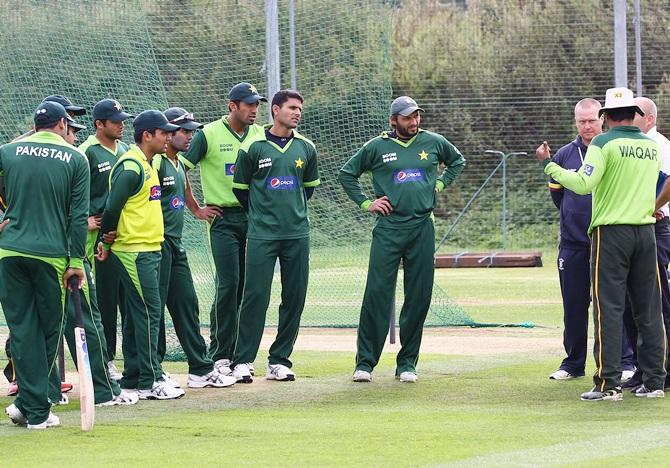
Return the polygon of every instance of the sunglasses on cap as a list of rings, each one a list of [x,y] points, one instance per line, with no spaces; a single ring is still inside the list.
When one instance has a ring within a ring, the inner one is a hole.
[[[171,123],[176,123],[181,121],[185,121],[194,120],[194,116],[193,113],[186,113],[169,121]]]

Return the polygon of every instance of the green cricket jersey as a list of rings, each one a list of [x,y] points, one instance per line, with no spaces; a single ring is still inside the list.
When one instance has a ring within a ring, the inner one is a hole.
[[[307,199],[303,188],[314,187],[320,184],[318,169],[316,148],[312,142],[294,130],[292,139],[282,148],[267,139],[264,130],[254,138],[244,143],[240,149],[236,164],[233,187],[237,189],[249,190],[249,217],[248,238],[264,240],[297,239],[309,236],[309,227]]]
[[[654,213],[656,196],[656,185],[661,164],[658,144],[641,132],[637,126],[618,126],[594,138],[589,146],[582,167],[576,172],[571,172],[552,162],[546,164],[544,172],[566,188],[580,195],[584,195],[592,192],[592,214],[589,234],[598,225],[639,225],[655,223]]]
[[[195,134],[192,140],[188,152],[180,158],[188,169],[193,169],[199,162],[201,169],[201,178],[205,203],[225,207],[240,207],[239,203],[232,191],[235,164],[240,146],[245,142],[250,140],[263,133],[263,127],[255,124],[248,126],[244,134],[240,136],[228,125],[227,115],[223,118],[205,125],[203,129]]]
[[[165,237],[181,238],[183,229],[184,219],[185,195],[186,180],[184,166],[178,159],[175,163],[166,155],[155,155],[152,161],[152,165],[157,172],[161,187],[161,205],[163,214],[164,226],[164,233]]]
[[[413,138],[405,142],[392,137],[386,132],[364,144],[348,162],[340,169],[340,180],[348,196],[366,212],[372,201],[364,194],[358,179],[363,173],[370,172],[376,199],[387,195],[393,208],[392,213],[388,216],[379,216],[377,222],[379,226],[411,228],[432,214],[436,199],[436,191],[440,191],[453,182],[464,168],[465,160],[459,150],[441,135],[420,129]],[[438,171],[440,163],[446,165],[443,173],[439,176]]]
[[[120,157],[128,151],[128,145],[118,140],[116,142],[116,152],[101,144],[95,135],[91,135],[79,146],[79,150],[85,154],[89,162],[90,172],[90,201],[89,216],[100,215],[104,210],[109,191],[109,173]]]
[[[89,173],[86,158],[79,150],[54,133],[40,131],[22,140],[0,147],[0,171],[5,178],[8,207],[4,219],[11,220],[0,235],[0,249],[8,250],[34,256],[54,258],[70,257],[70,266],[82,269],[85,252],[89,198]]]

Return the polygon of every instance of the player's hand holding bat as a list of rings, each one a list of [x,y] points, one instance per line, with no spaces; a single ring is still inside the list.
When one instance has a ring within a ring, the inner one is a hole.
[[[387,196],[382,196],[371,203],[368,208],[368,211],[372,213],[378,213],[383,216],[387,216],[394,210]]]
[[[83,270],[78,268],[67,268],[63,276],[63,283],[66,289],[68,289],[74,292],[73,286],[77,290],[82,288],[85,282],[85,274]]]
[[[103,246],[103,242],[102,241],[98,243],[97,248],[97,252],[95,258],[99,261],[106,261],[109,256],[109,249],[105,249]]]

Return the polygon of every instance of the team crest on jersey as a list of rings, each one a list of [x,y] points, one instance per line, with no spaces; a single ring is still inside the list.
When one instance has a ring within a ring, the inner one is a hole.
[[[587,164],[585,165],[584,166],[584,174],[587,176],[591,176],[593,172],[594,168],[593,166]]]
[[[225,174],[230,176],[234,175],[235,171],[235,164],[233,163],[226,163],[225,166]]]
[[[184,198],[180,196],[176,195],[177,196],[173,196],[170,202],[170,205],[171,209],[176,210],[183,210],[185,205]]]
[[[297,188],[298,184],[297,178],[293,176],[280,176],[268,178],[266,186],[268,190],[294,190]]]
[[[155,185],[150,188],[150,193],[149,200],[159,200],[161,196],[161,189],[160,185]]]
[[[394,183],[398,184],[410,182],[425,181],[425,170],[418,168],[420,169],[409,169],[399,170],[394,172]]]

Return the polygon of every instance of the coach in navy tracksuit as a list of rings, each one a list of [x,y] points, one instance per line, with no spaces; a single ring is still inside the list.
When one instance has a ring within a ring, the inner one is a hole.
[[[564,346],[567,356],[562,362],[558,370],[551,375],[550,379],[563,380],[584,376],[587,353],[588,311],[591,300],[590,285],[590,239],[587,233],[591,218],[591,195],[579,195],[564,188],[554,180],[550,178],[549,185],[552,200],[560,212],[560,240],[558,260],[559,279],[563,301],[564,317]],[[575,117],[578,134],[575,140],[559,149],[552,160],[563,168],[576,171],[582,166],[588,146],[593,138],[602,132],[602,122],[598,115],[601,104],[593,99],[587,98],[578,102],[575,108]],[[633,369],[632,349],[625,338],[623,350],[622,368],[628,372]]]

